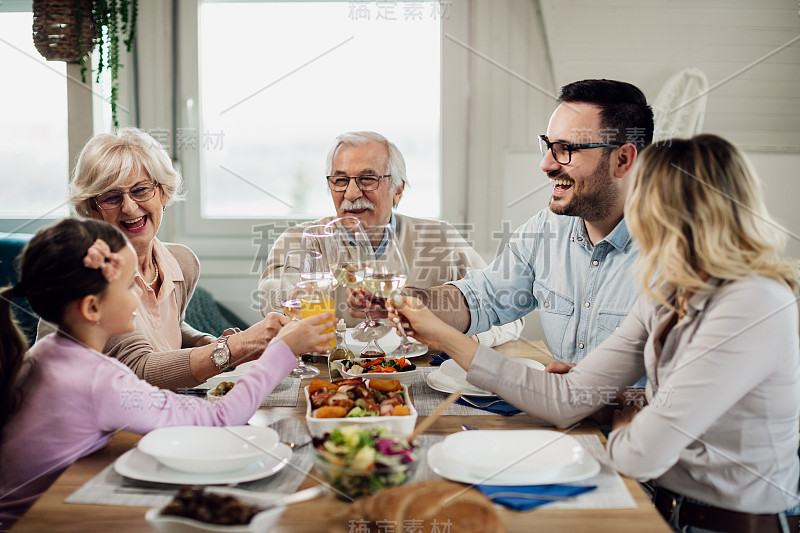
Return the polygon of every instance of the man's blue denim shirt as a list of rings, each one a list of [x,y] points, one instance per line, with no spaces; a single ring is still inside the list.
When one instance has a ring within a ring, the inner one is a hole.
[[[546,208],[518,228],[500,255],[486,269],[470,271],[462,280],[453,282],[465,296],[471,310],[471,323],[467,335],[488,330],[491,326],[505,324],[524,316],[539,307],[544,331],[552,354],[559,361],[578,362],[610,335],[623,321],[640,293],[631,268],[640,248],[630,238],[624,219],[602,240],[594,245],[589,240],[583,220],[577,217],[557,215]]]

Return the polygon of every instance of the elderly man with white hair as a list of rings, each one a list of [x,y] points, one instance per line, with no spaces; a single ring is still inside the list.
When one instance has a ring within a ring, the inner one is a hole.
[[[426,288],[461,279],[469,270],[483,268],[487,265],[481,257],[450,224],[442,221],[408,217],[394,212],[408,183],[404,159],[397,147],[383,136],[374,132],[350,132],[339,135],[334,141],[327,156],[327,184],[330,190],[337,216],[354,216],[367,228],[388,224],[392,225],[409,264],[408,286]],[[280,276],[286,252],[300,248],[303,229],[310,225],[328,223],[334,216],[290,227],[278,238],[269,255],[266,269],[259,283],[261,312],[265,315],[271,311],[280,311]],[[493,329],[476,336],[482,344],[493,346],[518,338],[522,329],[522,319]],[[340,311],[348,326],[353,326],[360,320]],[[344,304],[343,295],[337,295],[337,301]]]

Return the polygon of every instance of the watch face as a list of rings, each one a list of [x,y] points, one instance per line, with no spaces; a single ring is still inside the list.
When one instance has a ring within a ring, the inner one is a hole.
[[[212,359],[215,364],[219,367],[223,365],[228,363],[228,354],[227,350],[223,349],[215,349],[212,354]]]

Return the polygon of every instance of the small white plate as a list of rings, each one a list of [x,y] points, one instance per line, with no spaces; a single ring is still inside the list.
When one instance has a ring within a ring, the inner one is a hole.
[[[600,472],[601,466],[597,460],[588,453],[584,454],[583,458],[569,469],[558,475],[547,477],[528,472],[516,472],[511,468],[505,471],[489,476],[479,476],[465,470],[462,464],[452,461],[442,450],[443,441],[429,447],[427,458],[428,464],[437,475],[450,480],[469,484],[502,485],[522,486],[527,485],[566,483],[580,481],[593,477]]]
[[[409,383],[416,380],[420,376],[421,372],[420,368],[418,367],[414,370],[402,372],[372,373],[353,374],[343,369],[343,361],[334,361],[335,365],[344,378],[359,378],[385,380],[396,380],[402,383]],[[362,360],[360,359],[356,359],[356,363]]]
[[[469,396],[488,397],[496,397],[496,395],[467,383],[461,384],[455,380],[444,374],[441,370],[437,368],[428,374],[426,378],[426,382],[432,389],[449,394],[455,392],[460,389],[463,395]]]
[[[163,465],[154,458],[141,452],[135,448],[120,456],[114,463],[114,470],[119,474],[126,477],[143,481],[174,484],[224,484],[245,482],[272,476],[284,468],[291,458],[292,450],[282,443],[278,443],[271,451],[246,467],[237,471],[212,474],[191,474],[174,470]]]

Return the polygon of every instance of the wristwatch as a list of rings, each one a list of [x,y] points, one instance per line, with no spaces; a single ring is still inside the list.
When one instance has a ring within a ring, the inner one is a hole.
[[[230,362],[230,350],[227,343],[229,335],[218,337],[216,346],[212,353],[211,357],[212,361],[221,372],[226,368],[227,368]]]

